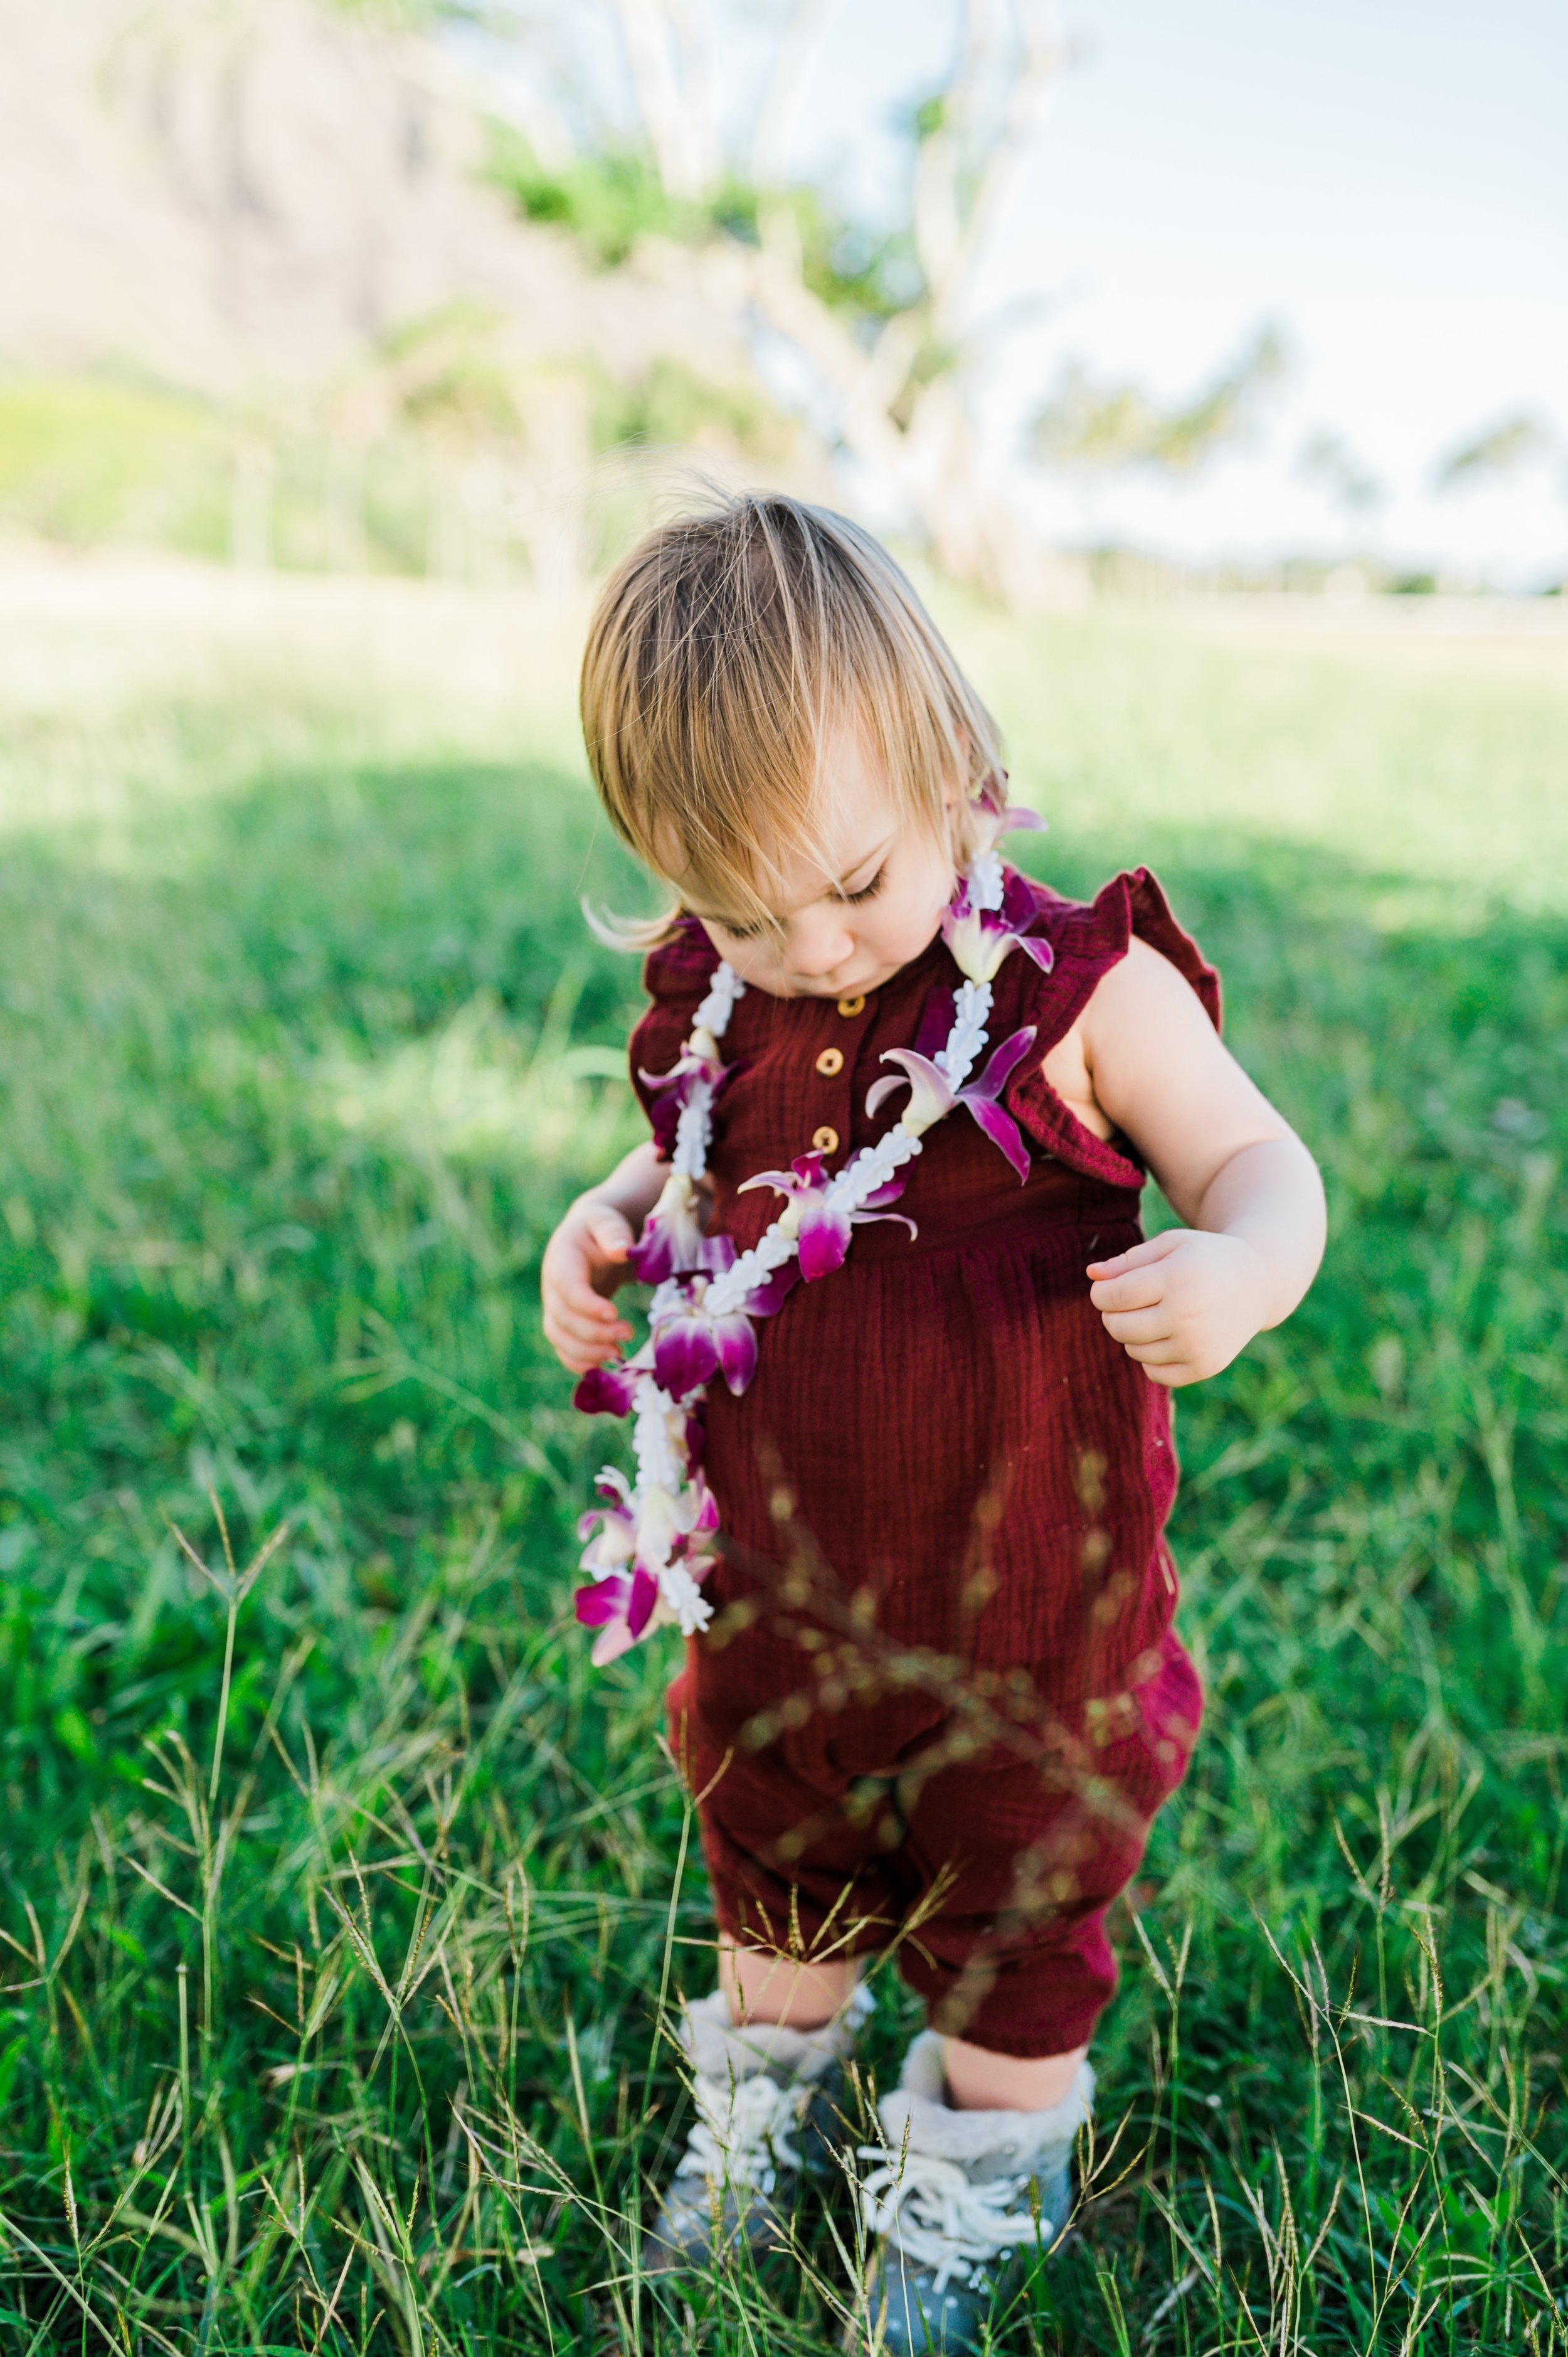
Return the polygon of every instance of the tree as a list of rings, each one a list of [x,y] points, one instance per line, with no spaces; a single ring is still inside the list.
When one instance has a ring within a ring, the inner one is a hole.
[[[1370,516],[1383,504],[1386,495],[1383,485],[1346,439],[1330,428],[1317,428],[1305,441],[1297,461],[1298,472],[1323,489],[1348,518],[1359,520]]]
[[[1519,413],[1484,428],[1455,446],[1435,467],[1434,479],[1438,491],[1450,491],[1508,476],[1552,457],[1558,447],[1556,437],[1541,420],[1528,413]]]
[[[1253,432],[1268,393],[1287,372],[1287,354],[1278,329],[1265,326],[1232,361],[1187,400],[1162,405],[1131,382],[1098,382],[1079,363],[1069,363],[1050,400],[1036,414],[1031,433],[1032,453],[1046,465],[1072,472],[1107,474],[1129,468],[1141,468],[1175,476],[1194,474],[1223,447],[1233,446]]]
[[[712,0],[478,0],[530,81],[530,106],[564,128],[575,152],[571,166],[549,167],[532,138],[520,158],[514,143],[510,176],[525,210],[576,226],[618,217],[628,242],[663,234],[696,249],[706,290],[730,315],[785,341],[804,371],[827,434],[868,478],[875,492],[951,572],[1010,594],[1026,587],[1040,553],[982,459],[973,408],[979,371],[1004,330],[976,316],[977,274],[1067,58],[1052,0],[956,0],[955,44],[949,71],[906,117],[907,168],[900,217],[882,226],[842,219],[821,191],[790,180],[788,160],[801,100],[841,0],[797,0],[775,25],[767,83],[750,122],[726,134],[717,111]],[[629,119],[617,110],[616,78],[584,63],[595,37],[617,39]]]

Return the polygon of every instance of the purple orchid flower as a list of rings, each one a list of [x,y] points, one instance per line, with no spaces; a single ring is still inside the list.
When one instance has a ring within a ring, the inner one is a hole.
[[[694,1576],[693,1561],[707,1555],[706,1541],[719,1526],[716,1501],[700,1476],[692,1476],[673,1494],[661,1489],[650,1489],[643,1498],[638,1524],[637,1556],[652,1566],[682,1562]]]
[[[627,1266],[639,1281],[658,1286],[672,1276],[695,1273],[718,1274],[734,1260],[734,1249],[726,1238],[705,1236],[697,1209],[697,1193],[691,1182],[674,1174],[667,1183],[659,1202],[645,1222],[640,1238],[628,1254]]]
[[[604,1666],[629,1650],[646,1631],[659,1596],[659,1584],[654,1575],[639,1564],[629,1573],[612,1573],[575,1591],[575,1612],[579,1624],[600,1630],[590,1656],[595,1666]]]
[[[690,1575],[700,1586],[717,1559],[709,1543],[720,1527],[717,1501],[693,1469],[686,1495],[696,1502],[689,1526],[682,1534],[671,1550],[671,1560],[682,1562]]]
[[[970,877],[961,880],[941,920],[942,938],[961,971],[973,983],[990,982],[1014,947],[1020,949],[1044,972],[1050,972],[1055,957],[1048,941],[1026,937],[1040,913],[1027,881],[1015,871],[1005,877],[1000,907],[982,909],[972,903]],[[1007,816],[1015,821],[1019,814],[1010,812]]]
[[[607,1503],[582,1515],[577,1534],[587,1542],[580,1561],[583,1568],[595,1575],[591,1584],[577,1590],[574,1604],[578,1622],[602,1631],[592,1653],[595,1663],[601,1666],[634,1643],[647,1625],[658,1596],[658,1577],[644,1566],[634,1563],[638,1533],[628,1483],[618,1472],[607,1468],[598,1478],[595,1490]]]
[[[676,1062],[666,1074],[657,1075],[639,1070],[639,1076],[654,1099],[650,1114],[659,1157],[668,1161],[674,1149],[681,1113],[701,1087],[715,1099],[735,1069],[720,1065],[716,1056],[704,1053],[693,1039],[686,1042]]]
[[[866,1199],[863,1206],[853,1211],[827,1199],[828,1179],[822,1153],[813,1150],[795,1158],[789,1171],[762,1171],[745,1182],[738,1192],[764,1184],[790,1198],[790,1210],[794,1214],[800,1279],[810,1283],[841,1267],[848,1254],[853,1225],[883,1218],[899,1219],[915,1235],[915,1222],[884,1208],[902,1195],[903,1182],[896,1178]]]
[[[671,1171],[653,1209],[645,1220],[640,1236],[628,1254],[627,1267],[637,1280],[657,1286],[670,1276],[703,1266],[703,1233],[697,1190],[692,1179],[682,1173]]]
[[[630,1359],[617,1361],[588,1370],[579,1380],[572,1394],[572,1405],[579,1412],[591,1415],[605,1414],[624,1416],[631,1412],[638,1378],[652,1369],[652,1353],[646,1344]]]
[[[1008,772],[995,769],[989,773],[972,799],[986,818],[977,829],[981,848],[991,849],[1001,836],[1013,831],[1046,831],[1047,823],[1028,806],[1008,804],[1006,798]]]
[[[720,1523],[715,1500],[699,1477],[677,1499],[660,1490],[650,1494],[634,1523],[629,1492],[623,1477],[607,1468],[596,1486],[609,1504],[583,1516],[579,1534],[592,1535],[582,1559],[583,1567],[598,1575],[575,1593],[575,1609],[577,1622],[601,1631],[591,1653],[594,1663],[601,1667],[631,1648],[649,1629],[660,1594],[656,1563],[681,1564],[692,1580],[700,1586],[716,1560],[708,1543]]]
[[[623,1475],[608,1467],[600,1472],[595,1485],[596,1494],[607,1502],[584,1513],[578,1520],[577,1536],[587,1543],[580,1561],[582,1568],[607,1575],[630,1561],[636,1546],[636,1528],[629,1489]]]
[[[901,1065],[904,1076],[887,1075],[875,1083],[867,1097],[867,1114],[874,1114],[886,1097],[908,1081],[912,1094],[903,1117],[905,1125],[918,1135],[960,1105],[970,1112],[986,1136],[1004,1154],[1023,1182],[1029,1174],[1029,1156],[1017,1125],[999,1103],[1003,1087],[1036,1037],[1035,1026],[1018,1029],[993,1051],[980,1078],[955,1091],[941,1070],[927,1057],[907,1049],[886,1050],[882,1060]]]
[[[777,1315],[800,1278],[801,1274],[798,1258],[793,1257],[779,1267],[747,1296],[745,1306],[747,1315],[754,1319],[766,1318]]]
[[[669,1279],[667,1301],[653,1304],[653,1366],[657,1382],[672,1401],[685,1401],[721,1372],[731,1393],[738,1396],[746,1390],[756,1369],[757,1347],[749,1315],[742,1308],[714,1317],[703,1307],[709,1280],[708,1273],[694,1273]],[[727,1236],[705,1240],[712,1252],[711,1272],[716,1274],[734,1261],[735,1246]]]

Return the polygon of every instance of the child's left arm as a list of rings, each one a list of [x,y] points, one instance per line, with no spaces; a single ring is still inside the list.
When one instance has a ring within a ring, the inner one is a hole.
[[[1108,1331],[1156,1383],[1174,1388],[1212,1375],[1227,1365],[1257,1332],[1282,1323],[1303,1298],[1319,1265],[1325,1243],[1325,1200],[1317,1168],[1304,1145],[1224,1048],[1188,984],[1161,954],[1134,940],[1125,959],[1102,978],[1077,1028],[1091,1103],[1134,1143],[1186,1228],[1165,1232],[1108,1261],[1089,1265],[1092,1300]]]

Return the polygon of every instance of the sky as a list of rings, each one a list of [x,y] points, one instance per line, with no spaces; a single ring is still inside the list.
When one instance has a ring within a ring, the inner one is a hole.
[[[1568,570],[1568,9],[1554,0],[1064,0],[1064,27],[1079,52],[1020,174],[985,276],[986,307],[1037,298],[1038,317],[1008,342],[986,397],[999,448],[1069,360],[1174,399],[1199,387],[1267,321],[1282,329],[1294,359],[1259,447],[1221,458],[1194,484],[1131,477],[1091,491],[1061,482],[1035,488],[1037,511],[1067,538],[1121,538],[1186,558],[1375,554],[1391,564],[1526,587]],[[933,81],[952,37],[947,0],[838,0],[801,124],[800,159],[839,175],[875,203],[897,161],[886,126],[897,104]],[[1434,463],[1479,429],[1527,410],[1561,436],[1560,455],[1491,487],[1434,494]],[[1380,509],[1351,518],[1299,467],[1303,444],[1325,428],[1343,439],[1385,490]]]
[[[1568,5],[1548,0],[1058,0],[1074,59],[1016,176],[979,290],[983,312],[1014,318],[979,391],[988,448],[1050,533],[1069,543],[1120,542],[1188,561],[1374,558],[1392,569],[1523,590],[1568,574]],[[821,0],[826,18],[789,152],[797,174],[824,180],[865,214],[888,213],[910,151],[897,124],[943,77],[960,0]],[[1069,362],[1175,403],[1200,389],[1267,324],[1282,333],[1292,360],[1253,446],[1229,452],[1187,482],[1125,472],[1109,481],[1019,471],[1025,426]],[[1527,413],[1556,437],[1553,454],[1504,479],[1438,495],[1433,478],[1441,459],[1484,429]],[[725,100],[737,119],[786,0],[709,0]],[[1300,464],[1308,441],[1329,433],[1380,490],[1376,505],[1352,514]],[[586,56],[608,59],[607,19],[561,0]]]

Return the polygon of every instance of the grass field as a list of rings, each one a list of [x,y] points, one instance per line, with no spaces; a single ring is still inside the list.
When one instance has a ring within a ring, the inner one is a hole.
[[[618,1060],[637,978],[585,935],[576,898],[633,899],[573,762],[564,689],[574,619],[408,592],[361,610],[334,593],[88,575],[0,580],[0,1246],[6,1414],[1,1443],[0,2348],[20,2352],[820,2351],[834,2345],[847,2302],[848,2201],[803,2223],[799,2264],[654,2296],[633,2279],[634,2218],[684,2127],[660,1996],[707,1986],[705,1897],[677,1781],[657,1742],[667,1644],[596,1675],[569,1619],[573,1522],[598,1451],[539,1339],[534,1265],[565,1198],[635,1134]],[[1568,666],[1564,640],[1101,613],[1021,628],[960,611],[953,628],[1014,734],[1018,780],[1054,823],[1036,865],[1069,890],[1147,857],[1227,975],[1235,1045],[1322,1156],[1332,1198],[1331,1257],[1299,1318],[1181,1406],[1183,1623],[1211,1696],[1198,1761],[1156,1834],[1102,2041],[1101,2195],[996,2337],[1009,2352],[1441,2352],[1568,2350],[1568,1896],[1564,1896],[1568,1366]],[[889,2074],[911,2015],[884,1980],[867,2057]]]

